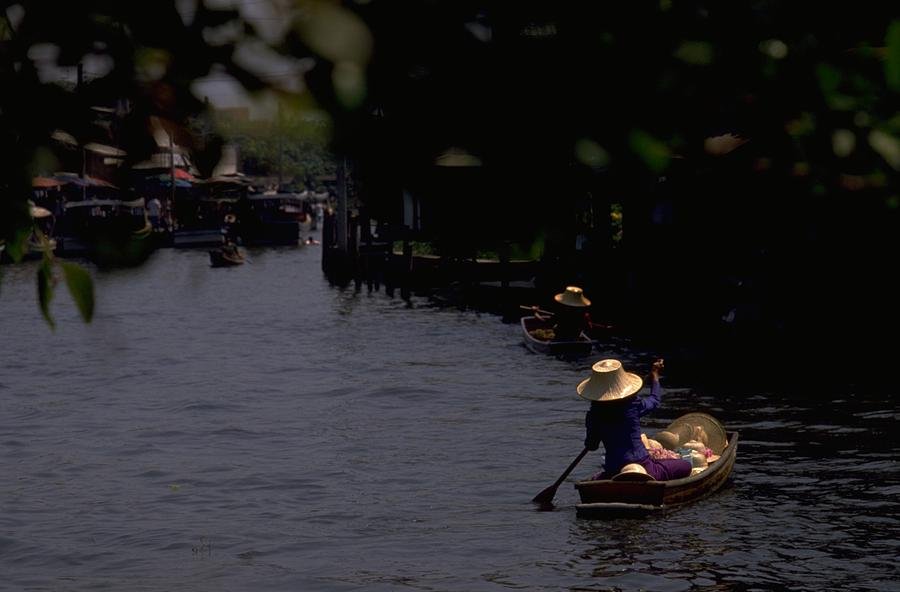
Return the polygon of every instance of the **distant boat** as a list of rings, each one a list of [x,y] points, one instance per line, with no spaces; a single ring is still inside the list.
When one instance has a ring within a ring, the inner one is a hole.
[[[57,247],[57,242],[53,237],[55,222],[55,218],[51,211],[45,208],[30,203],[30,212],[33,222],[33,229],[27,243],[27,250],[25,254],[25,258],[38,259],[43,257],[46,252],[54,252]]]
[[[306,201],[302,196],[294,193],[253,194],[248,197],[249,205],[249,216],[244,216],[241,230],[245,244],[260,245],[300,245],[302,235],[310,231],[312,224],[312,216]]]
[[[31,232],[23,246],[21,258],[25,260],[41,259],[47,252],[52,253],[57,249],[57,242],[53,237],[55,222],[55,218],[49,210],[29,202],[32,225]],[[12,261],[9,254],[5,252],[6,244],[0,240],[0,262]]]
[[[221,196],[215,197],[183,197],[176,202],[175,215],[177,222],[172,235],[172,245],[177,248],[206,247],[221,246],[224,240],[225,217],[235,206],[239,199],[235,196]]]
[[[209,250],[211,267],[227,267],[240,265],[246,262],[244,258],[236,248],[231,252],[221,249]]]
[[[61,253],[68,256],[75,255],[88,255],[102,264],[117,265],[128,265],[140,262],[147,257],[154,247],[153,241],[147,240],[151,235],[153,228],[147,216],[144,198],[127,201],[112,199],[94,199],[66,202],[65,213],[60,221],[60,228],[58,242]]]
[[[533,316],[527,316],[521,318],[521,325],[524,343],[528,349],[536,353],[547,354],[570,358],[583,357],[591,354],[594,343],[583,331],[577,340],[558,340],[541,338],[542,332],[552,332],[552,322],[543,320]]]

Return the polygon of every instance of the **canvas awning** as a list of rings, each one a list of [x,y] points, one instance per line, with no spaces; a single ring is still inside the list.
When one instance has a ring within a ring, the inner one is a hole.
[[[89,143],[84,146],[86,150],[110,157],[124,158],[128,154],[124,151],[112,146],[96,143]]]
[[[45,208],[39,206],[31,205],[30,211],[32,218],[39,219],[46,218],[52,216],[52,212]]]
[[[116,186],[106,181],[90,176],[81,177],[73,173],[57,173],[53,177],[62,184],[72,184],[81,187],[103,187],[116,189]]]
[[[249,184],[245,177],[241,176],[218,176],[202,181],[207,184],[227,184],[238,185],[243,186]]]
[[[172,181],[171,174],[161,173],[160,174],[145,176],[136,180],[136,184],[148,184],[168,187],[172,187]],[[191,188],[192,184],[188,181],[179,177],[176,173],[175,186],[178,188]]]
[[[44,177],[34,177],[32,180],[32,187],[38,189],[47,189],[60,187],[63,183],[57,179]]]
[[[108,206],[117,206],[122,203],[120,200],[102,199],[88,199],[90,200],[72,201],[66,202],[64,206],[66,210],[73,208]]]

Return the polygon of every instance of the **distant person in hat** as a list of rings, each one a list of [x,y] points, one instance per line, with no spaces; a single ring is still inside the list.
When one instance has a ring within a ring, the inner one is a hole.
[[[557,304],[557,311],[554,316],[554,341],[577,341],[584,330],[588,328],[589,318],[587,314],[587,309],[591,304],[590,300],[585,297],[581,288],[576,286],[567,286],[563,292],[555,295],[554,299]]]
[[[635,374],[625,371],[620,360],[606,359],[592,365],[592,375],[577,386],[576,390],[579,396],[592,402],[586,417],[585,447],[595,451],[603,441],[605,452],[604,471],[594,478],[609,479],[621,472],[626,465],[638,464],[645,469],[647,475],[658,481],[682,478],[691,475],[691,463],[681,459],[652,459],[641,438],[640,418],[659,406],[661,389],[659,378],[665,362],[661,359],[654,361],[648,378],[652,381],[650,393],[642,397],[637,396],[643,385],[643,380]]]
[[[589,336],[601,335],[605,336],[615,331],[615,327],[608,324],[594,321],[589,310],[592,302],[585,297],[582,288],[575,286],[567,286],[564,292],[555,295],[554,298],[558,312],[554,313],[542,310],[537,306],[530,307],[535,317],[542,321],[554,321],[553,327],[554,333],[553,340],[564,341],[578,341],[582,332]]]
[[[223,223],[222,230],[226,243],[237,243],[238,239],[237,216],[233,213],[226,213],[223,218]]]
[[[148,217],[153,229],[155,230],[160,228],[160,224],[162,212],[162,205],[160,200],[154,196],[146,203],[146,209]]]

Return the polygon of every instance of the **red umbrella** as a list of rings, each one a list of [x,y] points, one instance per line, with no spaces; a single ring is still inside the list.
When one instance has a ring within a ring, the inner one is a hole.
[[[44,177],[34,177],[32,181],[32,187],[42,189],[53,188],[61,186],[63,183],[56,179]]]
[[[182,169],[176,168],[175,171],[175,175],[176,179],[180,179],[190,181],[194,181],[195,179],[190,173]]]

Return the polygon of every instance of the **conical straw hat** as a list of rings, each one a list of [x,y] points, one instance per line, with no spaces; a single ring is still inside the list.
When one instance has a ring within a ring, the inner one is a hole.
[[[635,463],[631,463],[623,466],[619,473],[613,476],[611,480],[618,481],[651,481],[655,480],[652,476],[648,474],[646,470],[642,465]]]
[[[588,400],[602,402],[619,401],[634,395],[641,389],[643,380],[638,376],[625,371],[620,361],[613,359],[604,359],[592,365],[592,376],[578,384],[576,390],[579,396]]]
[[[575,286],[567,286],[564,292],[555,295],[554,298],[558,303],[568,306],[577,307],[586,307],[591,305],[591,301],[584,297],[582,288]]]

